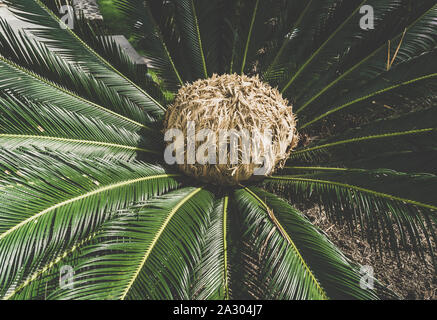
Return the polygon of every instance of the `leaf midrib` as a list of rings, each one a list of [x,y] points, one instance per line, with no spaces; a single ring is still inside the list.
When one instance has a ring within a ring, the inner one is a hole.
[[[281,94],[284,94],[286,91],[297,78],[304,70],[314,59],[324,48],[337,34],[349,21],[360,9],[368,0],[364,0],[351,14],[327,39],[309,58],[293,76],[290,80],[284,87],[281,91]]]
[[[29,285],[39,277],[43,274],[62,261],[68,256],[75,252],[78,249],[90,241],[98,235],[98,233],[94,233],[85,239],[80,242],[75,244],[60,254],[55,258],[46,264],[39,270],[28,276],[24,282],[11,292],[3,297],[2,300],[8,300]]]
[[[334,108],[326,112],[312,120],[306,123],[299,127],[299,129],[303,129],[312,124],[319,121],[333,113],[337,112],[349,106],[387,92],[398,88],[404,86],[417,82],[425,80],[432,78],[437,77],[437,73],[433,73],[411,79],[385,88],[380,90],[378,90],[364,96],[362,96],[351,101]]]
[[[137,89],[141,93],[148,98],[158,107],[165,112],[166,110],[162,105],[136,84],[118,70],[110,63],[100,55],[87,44],[78,36],[66,25],[44,4],[39,0],[32,0],[39,6],[54,20],[65,27],[65,30],[72,36],[89,52],[108,68]]]
[[[344,183],[334,181],[314,179],[293,177],[287,176],[273,176],[265,179],[266,181],[271,180],[277,180],[296,181],[318,183],[342,187],[370,194],[374,196],[385,198],[394,201],[398,201],[425,208],[433,210],[437,210],[437,206],[435,206],[416,201],[408,199],[395,196],[388,194],[361,187]]]
[[[340,81],[349,74],[355,70],[364,63],[376,54],[385,47],[385,44],[375,50],[370,54],[362,60],[349,69],[336,79],[331,82],[315,95],[301,106],[296,112],[298,114],[315,100],[323,94],[333,86]],[[409,26],[408,25],[407,30],[410,29],[431,11],[435,9],[437,5],[431,8],[425,13],[421,16]],[[396,39],[402,36],[402,32],[395,37],[392,39]]]
[[[130,150],[142,152],[158,154],[158,152],[142,148],[131,146],[119,144],[91,140],[75,139],[65,138],[50,136],[27,135],[11,134],[0,134],[0,138],[5,138],[30,139],[35,139],[50,140],[62,142],[66,142],[84,144],[88,144],[101,146],[117,148]]]
[[[110,185],[94,190],[73,198],[64,201],[50,207],[30,217],[16,225],[0,235],[0,240],[4,239],[5,237],[24,226],[33,221],[44,215],[57,209],[67,205],[90,197],[98,194],[104,192],[123,187],[129,185],[149,180],[162,178],[180,176],[177,174],[159,174],[161,175],[156,175],[134,179],[124,181],[114,184]]]
[[[338,141],[331,143],[321,145],[312,147],[298,151],[292,153],[292,157],[295,155],[303,154],[308,152],[317,150],[327,148],[338,145],[363,141],[375,139],[380,139],[393,137],[412,134],[417,134],[430,132],[437,131],[437,128],[427,128],[423,129],[413,130],[407,131],[397,132],[366,136],[343,140]]]
[[[204,188],[197,188],[189,194],[182,199],[170,212],[153,239],[150,245],[147,249],[133,276],[126,287],[121,297],[121,300],[124,300],[127,295],[132,287],[135,281],[138,277],[141,271],[148,259],[150,255],[160,238],[163,233],[173,217],[183,205],[191,199],[195,195]]]
[[[247,57],[248,52],[251,39],[254,25],[256,18],[257,13],[259,4],[259,0],[256,0],[255,6],[254,9],[252,16],[251,23],[249,28],[248,37],[246,42],[242,65],[241,70],[241,76],[242,74],[243,76],[246,63]]]
[[[296,245],[280,223],[274,214],[272,209],[254,192],[248,188],[244,186],[244,190],[250,194],[251,196],[255,198],[258,203],[263,206],[273,223],[279,230],[282,235],[286,240],[292,248],[295,253],[308,273],[312,281],[316,286],[319,293],[322,295],[323,299],[327,300],[328,297],[324,289],[323,289],[313,273],[302,256]]]
[[[0,62],[3,62],[11,68],[15,69],[38,81],[63,93],[69,96],[86,104],[96,108],[110,114],[123,120],[131,123],[137,126],[145,129],[150,130],[150,128],[142,124],[106,108],[84,98],[56,84],[25,68],[20,66],[15,63],[4,57],[0,53]]]
[[[225,195],[224,199],[223,208],[223,245],[224,257],[223,255],[224,263],[224,273],[223,275],[224,279],[223,283],[225,295],[225,299],[229,301],[229,295],[228,274],[228,256],[227,229],[227,225],[228,207],[229,197]]]
[[[207,69],[205,57],[201,38],[199,24],[195,7],[194,2],[194,0],[190,0],[191,7],[193,14],[194,22],[196,30],[196,34],[199,48],[202,61],[202,66],[205,79],[206,78],[208,78],[208,74]]]

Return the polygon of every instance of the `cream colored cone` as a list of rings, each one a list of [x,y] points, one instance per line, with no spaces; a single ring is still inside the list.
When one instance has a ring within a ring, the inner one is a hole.
[[[199,80],[180,89],[173,104],[169,107],[164,120],[164,131],[171,129],[179,129],[184,133],[185,141],[185,153],[187,149],[187,121],[194,121],[196,128],[196,134],[203,129],[210,129],[218,134],[219,130],[235,130],[239,132],[246,130],[263,134],[267,130],[271,130],[272,136],[268,170],[264,175],[269,175],[277,168],[283,166],[298,141],[298,135],[296,131],[296,121],[289,102],[283,98],[278,90],[261,81],[258,77],[252,77],[226,74],[221,76],[215,75],[205,80]],[[180,170],[187,174],[203,181],[215,184],[235,185],[251,178],[259,165],[253,163],[244,164],[242,160],[241,139],[240,140],[237,164],[210,164],[202,165],[197,163],[179,165]],[[251,147],[250,154],[252,158],[263,155],[267,145],[261,143],[259,150],[255,153]],[[217,142],[216,158],[218,163],[219,157],[219,147]],[[196,141],[196,150],[203,143]]]

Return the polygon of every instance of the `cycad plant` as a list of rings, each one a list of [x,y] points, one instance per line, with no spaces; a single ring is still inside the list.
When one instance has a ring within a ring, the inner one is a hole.
[[[117,0],[117,8],[133,23],[129,27],[135,42],[150,61],[150,72],[133,64],[113,42],[79,18],[71,29],[62,23],[58,8],[62,0],[7,0],[10,11],[36,26],[30,30],[40,41],[36,42],[1,21],[0,50],[0,297],[7,299],[372,299],[394,297],[383,285],[363,286],[361,267],[350,260],[296,208],[316,206],[333,221],[359,227],[375,250],[388,248],[396,255],[402,247],[414,251],[420,260],[431,253],[435,240],[437,169],[437,5],[435,0]],[[268,175],[230,185],[206,182],[185,174],[164,160],[163,124],[167,110],[176,98],[179,89],[188,83],[211,78],[215,74],[244,74],[276,88],[292,105],[300,141],[284,164]],[[374,10],[373,28],[360,25],[364,5]]]

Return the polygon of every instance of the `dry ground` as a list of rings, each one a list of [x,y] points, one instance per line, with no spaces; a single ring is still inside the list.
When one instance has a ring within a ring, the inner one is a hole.
[[[432,265],[424,266],[413,253],[405,251],[400,252],[401,262],[390,255],[388,250],[378,254],[370,248],[369,243],[361,238],[358,229],[354,230],[352,236],[346,226],[339,226],[331,223],[324,214],[320,214],[318,207],[304,211],[310,221],[326,233],[331,240],[352,260],[362,265],[368,265],[373,267],[377,279],[402,298],[410,300],[437,300],[437,276]],[[426,260],[431,261],[429,255]]]

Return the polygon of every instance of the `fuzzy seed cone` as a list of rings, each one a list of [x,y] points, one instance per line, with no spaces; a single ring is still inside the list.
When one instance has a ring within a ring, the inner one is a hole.
[[[173,104],[168,108],[164,121],[164,132],[170,129],[180,129],[184,134],[184,164],[178,164],[181,171],[204,182],[222,185],[234,185],[251,179],[253,175],[268,175],[274,172],[275,168],[282,167],[299,140],[296,130],[296,121],[289,102],[283,98],[278,90],[261,81],[258,77],[252,77],[226,74],[221,76],[215,75],[208,79],[200,80],[186,85],[180,89]],[[209,151],[214,152],[217,164],[201,164],[196,160],[194,164],[192,154],[188,155],[186,150],[193,150],[192,145],[188,146],[187,141],[190,132],[188,128],[194,123],[196,137],[202,129],[210,129],[216,135],[195,142],[195,151],[201,155],[210,156]],[[219,139],[221,130],[233,131],[239,142],[233,150],[239,152],[230,155],[231,148],[230,139]],[[199,149],[203,143],[206,146],[214,145],[216,149]],[[270,130],[272,137],[270,141],[265,134]],[[250,140],[249,148],[245,147]],[[219,160],[228,159],[225,163]],[[266,168],[260,171],[260,167]],[[220,149],[222,153],[220,158]]]

